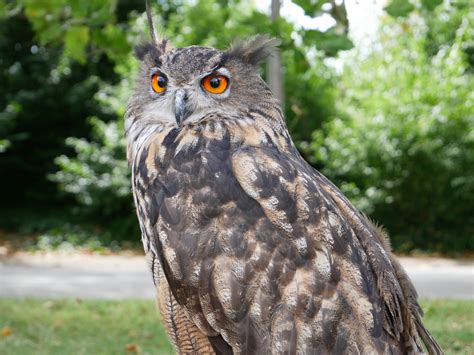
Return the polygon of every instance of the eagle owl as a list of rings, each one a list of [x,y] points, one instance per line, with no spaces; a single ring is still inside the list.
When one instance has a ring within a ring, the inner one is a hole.
[[[258,36],[246,41],[238,41],[226,51],[203,47],[172,48],[165,39],[137,47],[136,54],[142,63],[135,91],[129,102],[126,113],[127,156],[132,169],[133,192],[145,251],[150,262],[158,295],[158,303],[168,333],[178,353],[243,354],[324,354],[328,353],[399,354],[424,352],[423,343],[429,353],[441,353],[441,349],[424,326],[416,292],[407,276],[392,254],[384,233],[353,207],[339,190],[300,156],[288,132],[282,111],[267,85],[259,75],[259,62],[268,56],[274,41],[265,36]]]

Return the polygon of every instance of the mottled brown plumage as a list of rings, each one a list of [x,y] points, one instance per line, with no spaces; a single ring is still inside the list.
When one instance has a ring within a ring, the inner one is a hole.
[[[423,352],[422,342],[431,354],[442,352],[422,323],[422,313],[412,284],[392,254],[384,233],[354,208],[338,189],[299,155],[288,133],[281,110],[264,81],[258,76],[258,63],[268,55],[272,41],[265,37],[258,37],[246,42],[240,42],[226,51],[200,47],[171,49],[166,41],[137,48],[137,55],[143,61],[135,93],[130,100],[126,115],[126,130],[129,162],[132,168],[133,191],[145,249],[150,261],[166,328],[179,353],[238,353],[284,354],[364,353],[399,354]],[[203,89],[200,81],[209,74],[229,77],[229,86],[223,94],[212,94]],[[151,77],[157,73],[167,79],[167,90],[159,95],[150,88]]]

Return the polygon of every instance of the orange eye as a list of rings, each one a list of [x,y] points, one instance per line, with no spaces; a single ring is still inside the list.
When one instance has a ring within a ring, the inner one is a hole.
[[[152,77],[152,81],[151,86],[152,84],[152,89],[157,93],[163,93],[166,89],[167,84],[167,80],[166,77],[163,76],[158,74],[153,74]]]
[[[227,77],[220,75],[209,75],[202,80],[202,85],[205,90],[213,94],[220,94],[224,92],[227,88],[228,86],[228,81],[229,81]]]

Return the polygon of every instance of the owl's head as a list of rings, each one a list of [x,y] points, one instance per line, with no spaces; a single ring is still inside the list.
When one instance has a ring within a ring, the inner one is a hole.
[[[205,47],[193,46],[182,48],[172,48],[166,39],[136,47],[137,58],[142,62],[136,89],[129,103],[129,109],[132,113],[133,119],[164,124],[180,125],[198,121],[210,113],[219,112],[229,115],[247,113],[251,108],[273,107],[278,106],[268,87],[259,74],[259,65],[262,60],[269,56],[273,47],[278,44],[277,40],[261,35],[245,41],[238,40],[227,50],[221,50]]]

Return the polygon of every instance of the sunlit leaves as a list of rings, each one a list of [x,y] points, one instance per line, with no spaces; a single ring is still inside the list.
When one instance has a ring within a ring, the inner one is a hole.
[[[117,0],[94,0],[88,1],[76,0],[72,1],[64,0],[47,1],[33,0],[20,0],[19,3],[23,5],[25,14],[31,22],[40,42],[44,45],[64,46],[64,56],[84,64],[91,54],[96,55],[105,52],[112,57],[116,54],[123,55],[129,50],[126,40],[126,34],[118,29],[114,29],[110,26],[117,26],[115,19],[115,11],[117,4]],[[87,53],[88,47],[94,47],[94,50]]]
[[[408,16],[409,13],[414,10],[415,7],[413,6],[409,0],[392,0],[389,5],[385,7],[385,11],[390,15],[394,17],[404,17]]]
[[[391,0],[388,6],[385,7],[385,11],[390,15],[394,17],[405,17],[409,15],[415,8],[416,1],[404,0]],[[424,10],[428,11],[432,11],[439,5],[443,3],[443,0],[421,0],[421,7]]]
[[[421,0],[421,3],[424,8],[430,11],[434,10],[435,8],[443,2],[443,0]]]
[[[462,50],[465,41],[461,22],[454,40],[443,44],[434,55],[425,51],[429,32],[423,18],[414,14],[409,18],[410,32],[405,30],[406,20],[388,18],[374,46],[351,53],[346,59],[346,65],[339,82],[339,96],[336,102],[339,117],[325,124],[323,132],[315,132],[311,147],[318,162],[324,166],[324,171],[358,206],[387,226],[392,235],[395,246],[407,250],[417,247],[439,250],[461,250],[473,247],[472,240],[465,236],[472,235],[474,226],[471,207],[474,203],[474,136],[471,132],[474,125],[474,77],[466,71],[468,64]]]
[[[66,31],[64,43],[64,53],[68,56],[82,64],[84,64],[86,60],[86,49],[89,42],[90,35],[89,32],[89,28],[85,26],[75,26],[71,27]]]
[[[294,3],[298,5],[304,10],[307,15],[312,17],[316,15],[321,9],[324,4],[329,3],[329,1],[325,0],[293,0]]]
[[[123,30],[117,24],[107,23],[103,29],[92,31],[92,40],[97,47],[102,49],[107,55],[111,59],[115,62],[119,63],[127,58],[130,53],[131,47],[127,41]]]
[[[314,45],[318,49],[323,51],[328,56],[336,56],[340,50],[347,50],[353,48],[353,44],[346,34],[340,34],[334,29],[330,29],[329,31],[323,32],[316,30],[308,30],[304,32],[304,40],[305,44],[310,45]]]

